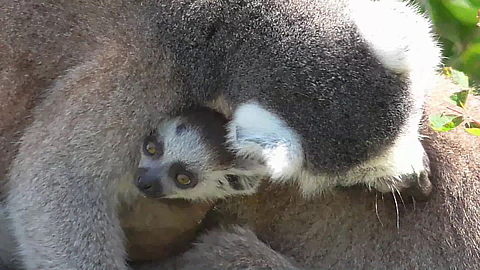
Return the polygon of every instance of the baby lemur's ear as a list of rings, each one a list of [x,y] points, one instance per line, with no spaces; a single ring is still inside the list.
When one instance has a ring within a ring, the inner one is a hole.
[[[233,191],[232,194],[236,194],[247,195],[252,194],[256,192],[262,178],[262,177],[254,175],[232,174],[228,174],[227,173],[226,178],[230,187]]]
[[[250,194],[255,193],[262,179],[264,179],[267,175],[266,166],[265,168],[264,163],[257,159],[240,156],[235,159],[234,165],[232,168],[228,169],[225,176],[231,189],[232,189],[237,193],[246,194]]]
[[[230,150],[235,153],[237,157],[253,158],[253,163],[247,162],[247,167],[252,165],[256,166],[259,161],[263,162],[269,176],[275,179],[292,178],[301,168],[304,164],[304,153],[300,136],[277,114],[269,110],[254,102],[241,104],[235,111],[232,119],[228,125],[227,142]]]

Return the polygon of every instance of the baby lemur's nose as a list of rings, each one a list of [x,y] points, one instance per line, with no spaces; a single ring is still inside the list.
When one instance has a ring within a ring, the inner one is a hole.
[[[148,197],[155,198],[163,197],[162,187],[160,178],[158,174],[155,170],[151,170],[144,168],[138,168],[137,174],[135,183],[138,189]]]

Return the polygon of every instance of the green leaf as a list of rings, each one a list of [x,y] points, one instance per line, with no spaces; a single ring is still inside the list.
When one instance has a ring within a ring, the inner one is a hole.
[[[478,72],[480,69],[480,43],[480,39],[475,39],[477,40],[472,40],[472,41],[469,45],[465,47],[464,51],[460,54],[460,59],[462,66],[461,65],[462,70],[467,71],[472,77],[472,79],[477,81],[480,79],[480,75]],[[473,42],[478,42],[476,43]]]
[[[435,29],[437,33],[439,33],[442,38],[451,41],[454,45],[455,48],[461,46],[461,42],[460,32],[464,27],[455,17],[443,3],[443,2],[436,0],[429,0],[427,8],[430,14],[435,25]]]
[[[451,66],[468,74],[470,80],[479,83],[480,81],[480,51],[477,45],[480,44],[480,28],[475,24],[479,23],[477,18],[480,7],[480,0],[428,0],[427,10],[431,16],[434,23],[435,30],[440,37],[441,43],[444,44],[443,51],[445,57],[445,64]]]
[[[463,121],[463,116],[451,115],[439,114],[435,114],[430,116],[430,125],[432,129],[439,132],[443,132],[451,130],[455,128],[460,125]]]
[[[455,102],[456,105],[460,107],[465,108],[466,101],[469,93],[469,90],[463,90],[458,92],[457,92],[450,96],[450,99]]]
[[[478,7],[474,6],[476,5],[470,1],[464,0],[440,0],[443,4],[451,13],[457,20],[466,25],[473,26],[477,24],[477,17]]]
[[[470,122],[465,124],[465,130],[469,133],[480,137],[480,125],[474,122]]]
[[[462,72],[454,69],[452,69],[451,72],[451,77],[454,82],[460,86],[464,88],[468,88],[469,86],[469,80],[468,76],[464,75],[466,74]]]

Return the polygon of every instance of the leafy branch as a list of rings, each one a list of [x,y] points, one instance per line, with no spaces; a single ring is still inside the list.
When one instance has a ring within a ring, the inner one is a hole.
[[[440,132],[445,132],[454,129],[463,124],[464,128],[467,132],[476,136],[480,136],[480,122],[471,115],[466,105],[468,97],[471,95],[479,95],[478,89],[469,86],[469,79],[464,73],[450,68],[445,68],[445,75],[450,78],[462,89],[449,97],[454,106],[447,106],[445,111],[439,114],[434,114],[430,115],[430,125],[433,130]]]

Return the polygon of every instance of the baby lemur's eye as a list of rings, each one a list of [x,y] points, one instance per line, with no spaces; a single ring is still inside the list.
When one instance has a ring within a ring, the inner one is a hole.
[[[163,154],[163,148],[162,144],[158,142],[155,136],[148,136],[144,141],[143,147],[143,151],[145,155],[150,156],[162,156]]]
[[[198,180],[195,177],[195,176],[188,171],[181,171],[176,174],[174,179],[175,183],[178,188],[185,189],[192,188],[196,186]]]
[[[184,185],[189,185],[192,181],[190,177],[188,175],[184,174],[181,173],[176,176],[176,180],[179,184]]]
[[[198,182],[198,180],[194,173],[187,169],[185,165],[181,162],[177,162],[172,164],[169,170],[168,174],[174,182],[177,187],[181,189],[185,189],[192,188],[196,186]]]
[[[157,153],[156,144],[154,142],[150,141],[149,141],[145,144],[145,148],[146,152],[150,155],[155,155]]]

